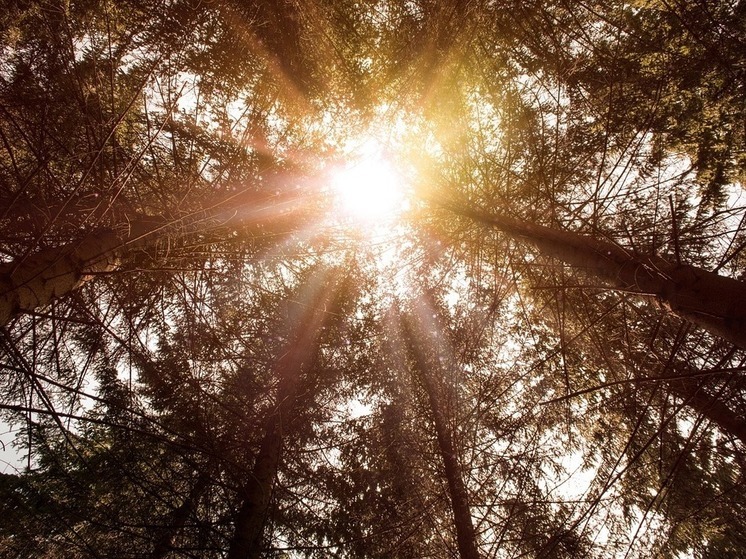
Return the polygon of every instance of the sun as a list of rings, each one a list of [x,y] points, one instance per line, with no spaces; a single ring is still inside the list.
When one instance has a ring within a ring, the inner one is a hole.
[[[352,158],[343,166],[332,173],[330,183],[335,200],[336,211],[340,213],[340,217],[365,225],[392,223],[408,208],[407,191],[403,174],[383,154],[379,146],[374,142],[369,142],[361,151],[357,158]]]

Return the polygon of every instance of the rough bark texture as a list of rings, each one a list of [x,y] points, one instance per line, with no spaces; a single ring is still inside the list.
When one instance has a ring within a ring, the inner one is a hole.
[[[288,229],[299,228],[311,213],[311,205],[295,191],[262,198],[254,193],[234,196],[219,200],[201,210],[178,219],[169,219],[158,216],[147,217],[139,216],[115,229],[101,229],[59,248],[41,250],[18,261],[0,265],[0,326],[5,325],[20,314],[33,311],[48,305],[79,287],[98,273],[112,272],[134,251],[157,243],[167,237],[180,239],[209,232],[244,230],[255,238],[264,237],[272,242],[279,242]]]
[[[404,331],[413,350],[415,360],[416,374],[426,392],[436,432],[439,452],[442,459],[451,502],[460,559],[479,559],[467,490],[462,475],[462,469],[459,463],[447,412],[443,400],[443,396],[433,375],[440,373],[432,359],[428,359],[428,351],[424,345],[437,348],[438,341],[429,338],[425,328],[418,328],[410,322],[411,318],[404,321]]]
[[[607,282],[614,288],[656,298],[664,306],[683,318],[729,341],[742,348],[746,348],[746,283],[689,265],[672,263],[656,256],[640,256],[609,242],[567,231],[561,231],[498,214],[487,214],[453,205],[449,209],[497,229],[512,237],[529,242],[543,254],[557,258]]]
[[[60,249],[47,249],[31,255],[20,262],[5,264],[0,267],[0,326],[5,325],[18,314],[49,305],[55,298],[59,298],[82,285],[96,273],[112,271],[118,267],[121,241],[113,231],[104,230],[88,236],[74,245]]]
[[[251,474],[240,492],[241,504],[235,518],[234,535],[230,543],[227,559],[257,559],[262,551],[262,537],[282,453],[284,430],[297,414],[297,399],[304,380],[315,366],[321,329],[325,323],[336,294],[329,286],[317,286],[317,291],[295,327],[287,345],[275,365],[275,371],[280,380],[275,408],[265,421],[263,438]]]

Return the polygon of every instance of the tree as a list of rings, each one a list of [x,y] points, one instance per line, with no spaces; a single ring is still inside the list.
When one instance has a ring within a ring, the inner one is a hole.
[[[308,394],[315,383],[304,378],[313,374],[320,349],[320,337],[330,317],[336,316],[341,308],[338,302],[337,286],[317,278],[311,281],[310,294],[300,296],[300,304],[308,308],[286,313],[291,327],[281,354],[277,356],[274,367],[278,382],[274,406],[267,412],[259,451],[256,456],[253,468],[244,487],[240,489],[241,502],[236,514],[235,531],[228,552],[228,558],[259,557],[262,549],[261,540],[282,453],[285,431],[292,431],[299,414],[296,409],[301,399],[301,391],[305,389],[304,399],[313,399],[313,394]]]
[[[415,316],[405,316],[403,322],[403,343],[412,349],[414,376],[425,392],[437,439],[439,454],[443,464],[453,515],[460,559],[477,559],[479,555],[469,502],[469,497],[465,483],[456,445],[456,435],[452,426],[454,419],[449,412],[449,401],[458,401],[458,396],[448,392],[457,391],[458,387],[450,387],[448,382],[439,382],[440,377],[448,378],[455,366],[447,352],[448,342],[438,338],[437,332],[442,329],[436,324],[429,324],[424,309],[417,309]],[[434,351],[434,355],[427,354]]]

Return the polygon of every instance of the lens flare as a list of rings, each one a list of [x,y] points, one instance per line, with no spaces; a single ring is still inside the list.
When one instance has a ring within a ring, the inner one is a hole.
[[[337,202],[337,209],[344,218],[368,224],[380,224],[393,222],[408,206],[403,177],[391,163],[374,147],[369,147],[360,158],[351,160],[343,167],[333,172],[331,179],[331,186]]]

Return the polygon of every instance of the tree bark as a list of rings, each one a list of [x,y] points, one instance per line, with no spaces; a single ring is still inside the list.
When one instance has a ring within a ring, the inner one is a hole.
[[[230,543],[227,559],[252,559],[258,557],[262,550],[262,539],[265,522],[273,490],[280,459],[282,447],[281,413],[278,409],[270,419],[265,426],[265,432],[258,455],[248,481],[241,491],[242,501],[235,519],[234,535]]]
[[[173,548],[174,539],[180,530],[182,530],[190,516],[194,513],[199,499],[208,487],[210,479],[206,471],[200,472],[194,485],[187,498],[179,507],[174,510],[170,516],[168,525],[160,535],[156,541],[151,555],[151,559],[163,559]]]
[[[692,266],[670,263],[659,257],[644,257],[633,254],[614,244],[575,233],[553,229],[498,214],[486,214],[449,204],[450,210],[496,228],[514,238],[527,241],[547,256],[552,256],[605,280],[614,287],[643,295],[654,296],[673,312],[695,324],[746,349],[746,283]],[[677,367],[683,378],[667,382],[672,391],[685,400],[688,406],[717,425],[746,444],[746,424],[725,404],[719,401],[696,381],[697,372]]]
[[[257,237],[264,235],[275,240],[279,230],[290,222],[297,228],[310,211],[295,191],[282,195],[261,199],[238,195],[215,203],[203,210],[179,219],[167,219],[163,217],[139,217],[123,224],[120,228],[100,229],[62,247],[45,249],[14,262],[0,264],[0,326],[4,326],[19,315],[47,306],[55,300],[65,296],[99,274],[113,272],[136,250],[155,245],[166,238],[184,238],[188,236],[223,229],[227,231],[253,226],[257,229]]]
[[[680,397],[686,405],[716,425],[723,431],[739,439],[742,443],[746,444],[746,421],[730,408],[727,404],[707,389],[706,383],[698,378],[699,371],[694,370],[683,364],[671,364],[672,370],[681,376],[668,382],[671,391]]]
[[[476,537],[469,505],[468,493],[462,477],[462,470],[459,463],[447,412],[432,369],[436,367],[436,374],[439,368],[428,356],[428,348],[438,348],[438,341],[432,337],[426,328],[417,328],[413,317],[405,317],[403,329],[414,355],[416,374],[426,393],[435,428],[439,452],[442,460],[451,502],[460,559],[479,559],[476,541]]]
[[[252,472],[240,492],[241,503],[235,518],[234,534],[229,547],[227,559],[256,559],[262,551],[262,538],[282,453],[283,440],[287,426],[293,422],[298,413],[297,402],[301,387],[315,365],[318,356],[320,333],[338,293],[327,285],[318,285],[307,308],[303,311],[283,352],[276,362],[274,369],[279,381],[275,408],[265,420],[264,433]]]
[[[746,283],[686,264],[672,263],[656,256],[637,255],[613,243],[571,232],[553,229],[500,214],[488,214],[454,204],[443,204],[452,211],[497,229],[514,238],[530,243],[544,255],[554,257],[605,281],[614,288],[656,298],[662,305],[681,317],[742,348],[746,348]]]
[[[29,256],[20,262],[0,265],[0,326],[4,325],[21,313],[28,312],[49,305],[55,299],[63,296],[82,285],[97,273],[114,271],[119,265],[119,249],[123,243],[112,230],[102,230],[88,236],[77,243],[61,249],[47,249]]]

